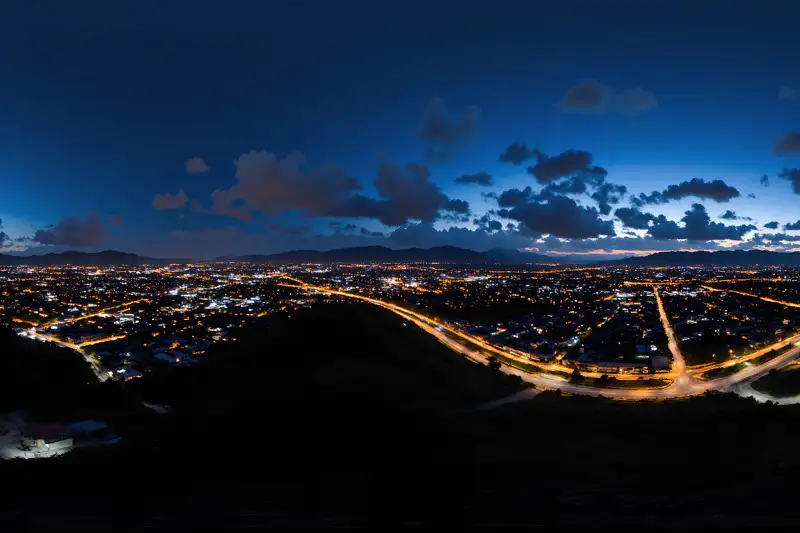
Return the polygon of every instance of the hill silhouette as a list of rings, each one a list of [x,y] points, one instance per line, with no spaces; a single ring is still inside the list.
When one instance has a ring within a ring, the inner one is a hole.
[[[114,528],[362,527],[394,525],[448,525],[494,527],[528,525],[596,526],[602,524],[694,528],[795,524],[800,515],[791,481],[800,473],[799,436],[794,429],[800,408],[778,408],[726,395],[660,402],[625,402],[543,393],[532,400],[489,411],[471,410],[483,401],[518,389],[520,383],[466,360],[394,314],[362,304],[323,305],[290,315],[276,315],[238,333],[236,341],[215,346],[204,364],[149,374],[127,393],[173,406],[170,414],[126,426],[121,444],[41,462],[0,463],[0,476],[13,490],[0,501],[0,519],[21,529],[56,527],[61,529]],[[98,489],[88,499],[84,491],[64,490],[33,491],[75,480]]]

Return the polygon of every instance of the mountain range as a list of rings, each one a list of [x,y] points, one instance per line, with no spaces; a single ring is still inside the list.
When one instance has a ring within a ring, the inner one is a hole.
[[[671,266],[800,266],[800,252],[777,252],[762,250],[734,250],[730,251],[719,251],[709,252],[705,251],[687,252],[660,252],[645,256],[633,257],[617,260],[604,262],[603,265],[618,265],[648,267]]]
[[[25,265],[34,266],[60,266],[64,265],[85,266],[131,266],[149,264],[155,264],[162,265],[174,263],[185,263],[190,261],[186,259],[160,259],[112,250],[97,252],[90,252],[68,251],[57,253],[50,253],[42,255],[14,256],[0,253],[0,265],[5,266]]]
[[[428,248],[391,249],[381,246],[345,248],[327,251],[299,250],[267,255],[219,256],[214,261],[288,264],[286,263],[329,263],[432,262],[456,264],[502,264],[509,265],[575,263],[573,259],[552,257],[510,248],[497,248],[482,252],[450,246]],[[660,252],[648,255],[594,263],[603,266],[636,266],[640,267],[687,266],[800,266],[800,252],[789,253],[760,250],[697,252]],[[155,258],[112,250],[91,253],[74,251],[41,255],[19,256],[0,254],[0,266],[26,265],[35,266],[49,266],[72,265],[79,266],[150,265],[181,264],[193,261],[189,259]]]

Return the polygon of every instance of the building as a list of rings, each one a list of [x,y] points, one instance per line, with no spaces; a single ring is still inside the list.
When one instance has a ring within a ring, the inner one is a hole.
[[[24,427],[21,432],[21,449],[28,454],[34,457],[39,456],[48,456],[59,455],[71,451],[73,447],[73,439],[69,432],[68,426],[59,423],[39,424],[33,423]]]

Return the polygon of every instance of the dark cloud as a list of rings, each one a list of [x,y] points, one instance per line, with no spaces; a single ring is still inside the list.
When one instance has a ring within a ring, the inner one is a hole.
[[[787,230],[796,231],[800,230],[800,220],[797,221],[792,223],[788,223],[784,225],[784,229]]]
[[[473,220],[473,224],[474,224],[480,229],[484,231],[489,232],[499,231],[503,229],[503,225],[500,221],[491,217],[496,213],[493,211],[489,211],[489,212],[480,217]]]
[[[570,112],[601,113],[607,109],[612,93],[611,88],[593,79],[591,79],[577,85],[572,86],[567,89],[560,101],[559,106],[563,111]]]
[[[187,173],[192,174],[200,174],[209,172],[209,168],[203,159],[199,157],[194,157],[185,161],[185,166]]]
[[[619,185],[608,183],[601,183],[590,197],[598,202],[598,207],[601,214],[607,215],[611,212],[612,206],[618,204],[623,196],[627,193],[627,188],[623,185]]]
[[[587,184],[585,180],[579,177],[573,176],[565,180],[557,182],[552,182],[546,186],[546,191],[563,194],[584,194],[587,190]]]
[[[694,241],[741,240],[745,234],[758,228],[751,224],[746,225],[728,226],[721,223],[712,222],[703,204],[693,204],[690,210],[686,211],[684,217],[680,220],[685,224],[681,228],[676,222],[667,220],[662,214],[655,218],[652,225],[647,232],[652,238],[669,240],[674,239],[684,239]]]
[[[778,177],[784,179],[789,180],[791,183],[795,194],[800,194],[800,168],[785,168],[782,172],[778,174]]]
[[[267,223],[267,228],[271,231],[280,233],[284,233],[288,235],[299,235],[307,233],[312,230],[312,226],[308,225],[290,226],[274,222]]]
[[[581,150],[568,150],[560,154],[551,157],[537,150],[537,164],[528,167],[527,171],[536,178],[538,183],[547,184],[555,180],[573,176],[582,178],[588,181],[599,182],[606,177],[607,171],[601,167],[592,166],[592,154]]]
[[[668,200],[664,198],[663,194],[658,191],[654,191],[650,194],[641,193],[637,196],[633,196],[630,198],[631,204],[635,207],[642,207],[646,205],[656,205],[668,203]]]
[[[777,229],[779,226],[779,222],[777,221],[772,221],[763,225],[764,228],[769,229]]]
[[[749,193],[747,196],[747,198],[752,199],[756,199],[756,195],[753,193]]]
[[[105,239],[107,231],[101,220],[93,213],[88,213],[83,217],[68,217],[61,220],[58,224],[36,231],[32,239],[36,243],[44,245],[64,246],[82,248],[100,245]]]
[[[737,220],[750,221],[754,220],[750,217],[742,216],[737,215],[736,213],[731,210],[726,210],[719,218],[726,220]]]
[[[156,194],[153,199],[151,205],[157,210],[170,210],[183,209],[187,206],[188,198],[183,189],[179,189],[178,193],[174,194],[167,193],[161,194]]]
[[[769,176],[765,174],[764,176],[763,174],[759,180],[759,181],[762,186],[767,187],[769,186]]]
[[[734,187],[727,185],[723,180],[715,180],[707,182],[703,179],[693,178],[692,180],[682,182],[676,185],[670,185],[661,193],[666,200],[681,199],[692,196],[703,199],[713,200],[717,202],[726,202],[732,199],[740,196],[740,192]]]
[[[439,187],[430,181],[430,173],[427,167],[412,163],[403,167],[391,162],[382,162],[379,168],[374,186],[380,197],[375,199],[361,194],[354,194],[337,205],[331,206],[325,214],[332,216],[359,218],[374,218],[389,226],[403,225],[410,219],[424,221],[432,221],[440,216],[440,211],[450,211],[457,214],[469,213],[469,205],[467,201],[451,199],[442,193]]]
[[[649,213],[643,212],[637,208],[633,207],[624,207],[616,209],[615,216],[622,222],[625,227],[636,229],[645,230],[649,228],[649,224],[657,217]]]
[[[488,186],[492,185],[493,180],[491,175],[486,172],[480,172],[473,174],[463,175],[455,180],[455,184],[475,184],[483,186]]]
[[[498,162],[504,162],[518,165],[534,157],[538,152],[538,150],[528,148],[526,144],[516,141],[511,143],[498,158]]]
[[[779,156],[785,156],[793,154],[800,153],[800,132],[788,132],[781,138],[780,138],[774,143],[773,150],[774,155]]]
[[[772,243],[791,242],[800,242],[800,235],[790,235],[783,233],[771,234],[762,234],[755,236],[759,239],[764,242]]]
[[[108,224],[112,226],[119,226],[123,224],[124,220],[122,216],[114,214],[113,214],[109,216],[108,217]]]
[[[800,100],[800,91],[792,87],[786,86],[780,86],[778,93],[778,99],[784,101],[793,101]]]
[[[635,87],[614,95],[614,102],[615,108],[625,115],[631,116],[651,110],[658,107],[658,102],[654,92],[646,91],[639,87]]]
[[[740,192],[734,187],[728,185],[722,180],[705,181],[704,179],[694,178],[692,180],[670,185],[663,191],[654,191],[650,194],[641,193],[637,196],[631,197],[631,204],[636,207],[641,207],[645,205],[652,205],[665,204],[672,200],[677,200],[690,197],[713,200],[717,202],[725,202],[740,196]]]
[[[468,106],[462,113],[460,119],[456,120],[449,116],[444,101],[440,99],[432,99],[429,104],[424,115],[420,136],[424,141],[450,143],[470,137],[477,131],[480,119],[480,109],[475,106]]]
[[[534,196],[533,189],[529,186],[524,189],[508,189],[497,195],[492,194],[497,201],[499,206],[505,208],[513,207],[524,204],[531,200]]]
[[[596,237],[603,235],[614,236],[613,222],[600,219],[597,209],[581,206],[572,199],[565,196],[551,194],[543,198],[517,205],[510,209],[505,209],[498,212],[501,216],[520,222],[524,226],[520,230],[532,234],[547,234],[561,238],[580,239]]]
[[[2,248],[7,246],[14,243],[12,238],[8,236],[8,234],[3,231],[0,231],[0,248]],[[2,230],[3,226],[2,219],[0,219],[0,230]]]
[[[296,152],[281,160],[275,154],[263,151],[252,151],[242,155],[234,161],[236,168],[236,183],[228,189],[213,191],[210,212],[247,220],[255,210],[265,215],[272,217],[289,210],[299,210],[311,215],[325,215],[349,199],[354,192],[361,190],[361,186],[338,165],[329,165],[305,171],[301,168],[307,163],[303,154]]]

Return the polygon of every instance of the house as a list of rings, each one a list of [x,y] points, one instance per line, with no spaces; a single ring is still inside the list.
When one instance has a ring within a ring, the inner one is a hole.
[[[51,455],[59,455],[71,451],[73,447],[73,439],[68,430],[66,425],[57,423],[41,424],[29,424],[22,429],[21,436],[21,440],[22,448],[34,454]]]
[[[126,381],[133,379],[142,377],[143,373],[135,369],[128,365],[124,365],[112,371],[109,371],[109,374],[119,380]]]

